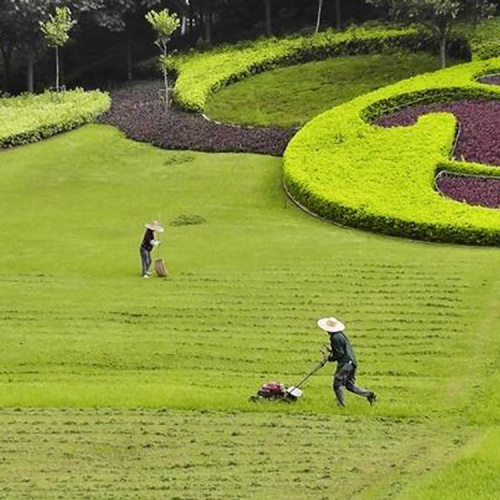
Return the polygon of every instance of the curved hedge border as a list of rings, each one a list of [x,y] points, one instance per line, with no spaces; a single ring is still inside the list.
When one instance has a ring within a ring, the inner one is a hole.
[[[356,28],[340,33],[333,31],[326,31],[314,36],[305,36],[281,39],[274,38],[228,46],[222,46],[217,49],[203,53],[190,53],[174,57],[170,61],[170,70],[175,72],[178,76],[174,92],[174,99],[181,108],[191,111],[203,112],[207,98],[222,87],[250,76],[273,68],[315,60],[321,60],[332,56],[377,53],[398,49],[404,49],[413,51],[432,50],[436,44],[431,34],[413,28],[395,29]],[[456,37],[451,42],[455,47],[455,51],[467,50],[465,41]]]
[[[415,125],[408,127],[384,128],[373,125],[371,121],[397,108],[406,107],[415,103],[426,104],[437,102],[481,98],[500,99],[500,88],[475,81],[478,76],[494,72],[500,68],[500,58],[471,63],[436,72],[415,77],[365,95],[321,115],[306,125],[292,140],[285,153],[284,182],[292,197],[318,215],[343,224],[388,234],[428,240],[487,245],[500,245],[500,210],[469,206],[441,197],[434,189],[435,174],[441,170],[465,174],[500,176],[498,167],[452,161],[449,157],[455,139],[456,121],[452,115],[445,113],[422,116]]]
[[[99,91],[88,92],[78,89],[62,93],[52,93],[48,92],[38,95],[32,95],[28,94],[17,97],[7,98],[0,98],[0,147],[4,148],[28,144],[80,126],[93,120],[110,108],[111,101],[108,95]]]

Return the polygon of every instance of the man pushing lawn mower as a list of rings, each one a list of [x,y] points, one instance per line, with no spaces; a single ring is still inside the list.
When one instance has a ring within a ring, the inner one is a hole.
[[[337,367],[333,381],[333,387],[337,400],[339,406],[345,407],[344,387],[349,391],[366,398],[372,406],[376,399],[375,393],[366,389],[356,386],[355,381],[355,377],[357,366],[354,350],[348,338],[344,333],[345,327],[343,323],[334,318],[324,318],[317,321],[317,326],[326,332],[330,335],[330,343],[331,349],[328,361],[333,362],[337,362]]]
[[[324,358],[298,383],[290,387],[275,381],[262,385],[255,396],[250,396],[250,401],[256,402],[263,400],[294,402],[301,398],[303,393],[301,388],[309,378],[317,372],[328,362],[337,362],[337,369],[334,376],[333,387],[339,406],[345,407],[344,388],[358,395],[365,397],[372,406],[377,398],[373,392],[355,385],[355,378],[357,363],[352,345],[344,332],[345,326],[335,318],[324,318],[317,321],[319,327],[330,335],[330,346],[323,352]]]

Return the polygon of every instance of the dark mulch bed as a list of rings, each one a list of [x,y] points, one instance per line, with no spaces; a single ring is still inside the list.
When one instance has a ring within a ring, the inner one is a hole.
[[[110,124],[119,128],[130,138],[137,141],[150,143],[161,148],[177,150],[192,150],[210,152],[235,152],[267,154],[281,157],[296,130],[263,127],[255,128],[224,125],[209,121],[199,114],[188,113],[173,107],[166,113],[158,93],[161,85],[157,82],[146,82],[121,89],[112,92],[112,106],[110,111],[101,118],[99,122]]]
[[[453,156],[457,159],[496,166],[500,166],[500,101],[486,100],[466,100],[449,103],[437,104],[413,107],[381,118],[376,123],[381,126],[391,127],[396,126],[408,126],[414,124],[419,116],[430,113],[441,112],[450,112],[456,117],[462,127]],[[484,178],[447,175],[438,180],[438,187],[445,196],[471,204],[494,208],[500,207],[500,180],[493,178]]]
[[[500,208],[500,179],[475,177],[457,176],[446,172],[437,179],[437,186],[440,191],[448,197],[456,200],[465,202],[472,205],[479,205],[491,208]]]
[[[489,75],[491,76],[487,76],[479,78],[478,81],[481,83],[495,85],[500,85],[500,75]]]

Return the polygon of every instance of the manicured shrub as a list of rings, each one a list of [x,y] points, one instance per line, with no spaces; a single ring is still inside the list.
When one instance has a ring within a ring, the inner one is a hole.
[[[281,39],[271,38],[252,43],[243,43],[230,46],[222,46],[212,51],[201,53],[190,53],[172,58],[170,69],[178,74],[174,95],[176,102],[186,110],[202,112],[209,95],[226,85],[243,79],[249,76],[277,67],[315,60],[320,60],[335,56],[374,53],[403,49],[412,51],[432,50],[436,42],[430,34],[411,27],[402,29],[358,28],[339,33],[331,30],[323,32],[315,36],[303,36]],[[461,44],[456,39],[454,45]]]
[[[93,120],[110,107],[110,99],[108,95],[97,91],[91,92],[86,92],[82,90],[75,90],[62,93],[53,93],[49,92],[39,95],[32,95],[28,94],[17,97],[8,98],[6,97],[0,98],[0,147],[6,148],[31,143],[77,127]]]
[[[435,173],[442,170],[470,175],[500,176],[500,172],[497,167],[454,161],[449,158],[455,139],[456,121],[452,115],[439,113],[421,117],[414,126],[387,128],[377,126],[370,122],[384,115],[412,105],[469,99],[500,99],[500,87],[479,83],[475,78],[481,75],[495,73],[500,67],[500,58],[453,67],[449,69],[412,78],[365,95],[319,116],[304,127],[292,140],[285,153],[284,182],[291,195],[310,210],[333,221],[388,234],[429,240],[488,245],[500,245],[500,211],[468,205],[444,198],[434,189]]]

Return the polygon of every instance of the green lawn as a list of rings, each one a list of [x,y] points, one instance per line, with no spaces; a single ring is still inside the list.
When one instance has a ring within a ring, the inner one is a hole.
[[[207,101],[206,112],[211,118],[223,122],[253,125],[276,125],[284,127],[303,125],[319,114],[365,93],[409,77],[439,69],[439,62],[437,57],[423,53],[413,54],[369,55],[341,57],[289,67],[282,68],[260,74],[229,86],[216,93]]]
[[[56,498],[71,490],[70,498],[326,498],[386,499],[421,491],[418,500],[428,498],[441,485],[451,492],[463,466],[475,459],[479,477],[490,477],[500,469],[492,440],[480,441],[489,427],[499,423],[500,255],[496,249],[424,244],[340,228],[311,218],[286,202],[281,186],[281,160],[264,156],[163,151],[126,140],[112,127],[92,125],[42,143],[0,153],[0,211],[5,215],[0,230],[0,307],[1,329],[0,413],[0,498]],[[264,380],[296,381],[317,359],[326,338],[315,326],[316,317],[335,314],[346,322],[360,361],[359,383],[374,389],[380,397],[375,409],[350,395],[346,411],[337,409],[330,389],[332,367],[327,367],[306,386],[304,400],[294,405],[253,405],[246,400]],[[167,280],[139,278],[138,246],[144,221],[158,217],[167,225],[163,253],[172,276]],[[193,226],[168,226],[180,214],[204,216],[207,223]],[[279,427],[271,439],[262,429]],[[482,483],[469,483],[473,494]],[[269,467],[278,474],[268,480]]]

